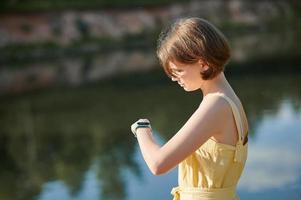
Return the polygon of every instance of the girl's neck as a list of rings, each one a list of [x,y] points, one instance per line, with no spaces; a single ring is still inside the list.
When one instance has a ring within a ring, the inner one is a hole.
[[[204,96],[205,96],[210,93],[220,92],[224,93],[230,86],[228,82],[225,77],[224,73],[222,72],[219,74],[214,78],[213,79],[204,81],[201,87],[201,88],[203,95]]]

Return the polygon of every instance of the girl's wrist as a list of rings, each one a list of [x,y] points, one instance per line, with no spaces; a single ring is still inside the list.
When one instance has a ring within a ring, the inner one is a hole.
[[[152,132],[151,133],[151,128],[149,127],[138,127],[136,130],[136,137],[138,137],[138,135],[148,133],[146,134],[151,134]]]

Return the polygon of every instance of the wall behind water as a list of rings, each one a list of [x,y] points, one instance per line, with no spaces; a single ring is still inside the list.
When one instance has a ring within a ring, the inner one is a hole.
[[[156,40],[162,27],[179,17],[196,16],[208,19],[220,28],[230,40],[230,44],[232,48],[232,60],[228,68],[231,73],[240,73],[267,70],[269,65],[275,71],[281,70],[295,72],[300,71],[300,48],[297,42],[301,32],[299,21],[301,17],[300,10],[300,3],[293,1],[248,1],[232,0],[228,1],[220,0],[206,0],[202,1],[190,1],[183,3],[177,3],[161,6],[152,6],[128,8],[106,8],[78,10],[72,9],[44,12],[8,12],[0,15],[0,94],[17,93],[61,85],[76,86],[101,80],[125,73],[159,69],[159,64],[156,58],[155,51]]]
[[[20,43],[41,42],[54,42],[62,45],[66,45],[87,36],[94,37],[102,37],[119,39],[128,34],[137,34],[154,30],[163,27],[161,26],[176,18],[186,16],[197,16],[206,18],[219,26],[222,26],[228,23],[259,27],[264,29],[267,22],[276,18],[289,19],[296,11],[296,4],[291,1],[270,1],[266,0],[260,1],[250,1],[232,0],[228,1],[222,0],[213,0],[195,1],[196,0],[183,3],[177,3],[164,6],[153,7],[125,8],[127,9],[116,8],[92,10],[82,10],[84,11],[73,10],[26,13],[9,13],[0,15],[0,47],[12,44]]]

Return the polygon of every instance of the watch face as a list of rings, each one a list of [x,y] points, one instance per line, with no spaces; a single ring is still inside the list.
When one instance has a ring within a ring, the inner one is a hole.
[[[151,123],[147,122],[137,122],[138,125],[149,125]]]

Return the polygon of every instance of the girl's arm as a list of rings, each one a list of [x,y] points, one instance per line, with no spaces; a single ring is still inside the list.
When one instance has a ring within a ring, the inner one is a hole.
[[[225,117],[229,116],[230,109],[224,99],[214,95],[208,95],[203,100],[199,107],[184,125],[166,144],[161,147],[155,142],[150,129],[148,128],[141,128],[137,129],[137,139],[144,159],[152,173],[158,175],[165,173],[174,167],[192,153],[194,152],[205,142],[212,136],[220,132],[225,124]]]

